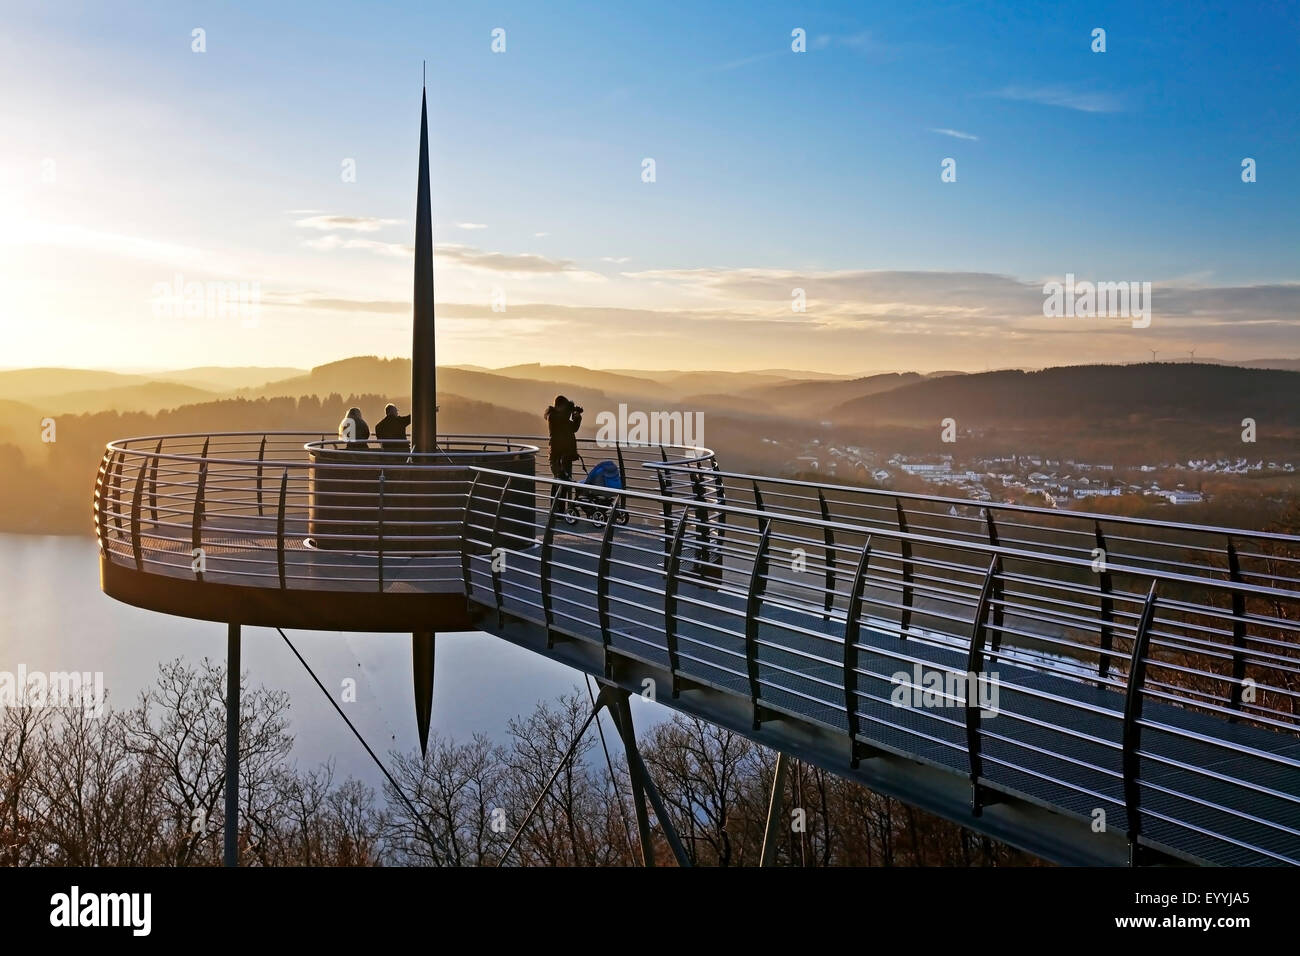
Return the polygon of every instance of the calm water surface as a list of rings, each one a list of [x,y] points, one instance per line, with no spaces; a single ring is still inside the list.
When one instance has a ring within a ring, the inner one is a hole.
[[[98,591],[98,548],[93,538],[0,534],[0,578],[7,596],[0,614],[0,671],[16,672],[21,663],[30,671],[102,671],[113,706],[128,707],[157,674],[158,664],[178,657],[195,663],[207,657],[224,664],[226,629],[222,624],[189,620],[145,611],[114,601]],[[504,742],[508,718],[531,711],[537,702],[581,688],[583,677],[572,670],[482,633],[439,634],[432,727],[435,731],[464,741],[477,731]],[[295,631],[287,633],[326,686],[338,693],[345,678],[356,678],[357,702],[343,705],[345,712],[382,758],[392,749],[412,750],[418,746],[413,707],[409,635]],[[375,786],[381,778],[361,747],[274,629],[244,628],[242,667],[252,686],[261,685],[289,693],[291,729],[296,738],[295,756],[302,767],[335,759],[338,778],[358,776]],[[632,697],[638,729],[663,717],[663,709]],[[613,731],[606,717],[606,735]]]

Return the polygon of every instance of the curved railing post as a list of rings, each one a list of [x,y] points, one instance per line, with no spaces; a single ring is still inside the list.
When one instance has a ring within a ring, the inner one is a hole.
[[[158,508],[157,481],[158,466],[164,441],[160,437],[155,448],[155,453],[150,466],[150,510],[152,522],[156,528],[159,521]]]
[[[256,471],[256,494],[258,514],[259,518],[263,516],[263,468],[267,436],[263,434],[259,447]]]
[[[697,530],[697,572],[702,577],[707,578],[712,576],[712,531],[709,519],[709,511],[703,490],[703,483],[697,471],[692,469],[690,476],[693,497],[696,502]]]
[[[906,516],[900,499],[896,497],[895,501],[898,527],[901,535],[899,544],[902,567],[902,609],[900,617],[900,639],[905,638],[911,623],[913,599],[913,578],[912,551]]]
[[[552,588],[552,564],[555,521],[561,499],[556,494],[551,494],[542,540],[539,561],[539,577],[542,603],[547,633],[547,649],[554,648],[554,618]]]
[[[721,476],[716,457],[711,457],[711,473],[713,474],[716,494],[715,500],[719,508],[718,515],[718,532],[717,547],[720,565],[725,565],[727,520],[725,484]]]
[[[377,588],[380,593],[384,590],[384,522],[385,500],[385,473],[381,467],[378,477],[378,488],[376,522],[377,568]]]
[[[675,699],[680,696],[678,626],[678,594],[680,559],[687,521],[688,509],[684,507],[677,521],[670,547],[665,586],[664,613],[664,626],[669,666],[672,682],[671,696]]]
[[[117,455],[116,466],[113,473],[112,484],[113,517],[115,528],[120,533],[123,527],[122,514],[121,485],[121,474],[125,457],[125,453]]]
[[[1101,618],[1099,638],[1100,650],[1098,669],[1099,677],[1104,680],[1108,677],[1113,643],[1113,631],[1114,611],[1112,593],[1112,581],[1109,569],[1108,554],[1105,537],[1100,521],[1094,522],[1096,546],[1099,552],[1098,558],[1100,562],[1099,585],[1101,595],[1100,602],[1100,612]]]
[[[621,481],[623,482],[624,488],[628,488],[628,474],[626,468],[621,440],[616,436],[616,455]]]
[[[286,569],[285,533],[288,471],[286,467],[283,471],[280,485],[277,512],[277,528],[276,532],[277,546],[277,569],[280,589],[287,588]]]
[[[979,817],[987,802],[981,782],[983,774],[980,728],[980,711],[978,686],[984,667],[984,645],[987,628],[986,620],[993,594],[1001,556],[995,554],[991,560],[981,590],[972,626],[967,658],[967,671],[964,679],[965,689],[964,710],[969,774],[972,790],[972,814]]]
[[[195,498],[192,513],[191,541],[192,545],[191,557],[195,557],[195,552],[199,552],[199,560],[194,566],[197,581],[202,581],[205,558],[202,551],[202,525],[204,518],[206,481],[208,468],[207,458],[210,439],[205,438],[200,460]]]
[[[991,598],[992,603],[993,633],[990,643],[990,649],[995,655],[1000,646],[1004,622],[1004,613],[1002,597],[1003,586],[1001,576],[995,576]],[[1000,539],[993,515],[992,509],[984,508],[986,518],[989,541],[995,549],[1000,548]]]
[[[141,531],[141,514],[142,498],[146,468],[148,462],[148,458],[142,458],[134,489],[131,513],[131,537],[133,554],[137,571],[142,571],[144,565],[142,552]]]
[[[1156,582],[1153,581],[1145,600],[1133,642],[1132,653],[1128,670],[1122,730],[1122,766],[1123,788],[1131,866],[1139,863],[1139,841],[1141,826],[1139,773],[1140,769],[1139,752],[1143,703],[1142,688],[1145,678],[1150,632],[1156,605]]]
[[[1245,656],[1246,640],[1245,595],[1240,589],[1234,589],[1231,596],[1233,624],[1232,685],[1230,695],[1230,707],[1235,710],[1241,710],[1243,701],[1243,688],[1246,666]],[[1233,540],[1228,538],[1227,553],[1230,581],[1239,585],[1242,581],[1239,556]],[[1228,719],[1234,722],[1237,717],[1233,716]]]
[[[467,603],[472,590],[469,532],[475,496],[481,475],[479,471],[474,471],[467,494],[461,530],[461,560],[463,582]]]
[[[504,503],[510,482],[509,476],[502,479],[501,492],[496,505],[489,541],[489,559],[498,616],[498,627],[504,627],[503,587],[501,570],[497,552],[499,546],[500,534],[499,526]]]
[[[850,763],[855,769],[859,764],[858,736],[860,727],[857,696],[858,682],[859,641],[861,632],[861,616],[871,549],[871,538],[868,534],[858,560],[850,588],[844,636],[844,686],[847,727],[850,741]]]
[[[761,724],[760,709],[760,685],[758,661],[758,648],[759,616],[768,572],[768,555],[772,522],[770,518],[764,516],[761,520],[761,531],[757,550],[752,567],[747,594],[745,632],[745,651],[750,694],[753,707],[753,729],[758,730]]]
[[[666,571],[671,537],[673,532],[672,523],[670,497],[671,484],[666,468],[653,468],[658,481],[663,515],[664,529],[663,542],[664,540],[665,566]],[[662,446],[659,447],[663,463],[667,463],[667,456]]]
[[[113,451],[109,447],[104,454],[97,474],[95,492],[95,528],[102,555],[108,555],[108,514],[107,510],[108,478],[112,465]]]
[[[752,481],[755,510],[762,511],[766,511],[764,504],[762,494],[757,480],[752,480]]]
[[[612,659],[610,653],[612,642],[610,618],[610,580],[612,547],[616,523],[617,497],[610,504],[602,537],[596,573],[597,577],[597,605],[598,621],[604,649],[604,675],[607,679],[612,678]]]
[[[823,522],[825,577],[824,615],[826,620],[830,620],[835,598],[836,574],[836,562],[837,558],[834,533],[830,524],[831,518],[828,503],[822,490],[818,488],[818,497],[820,509]]]

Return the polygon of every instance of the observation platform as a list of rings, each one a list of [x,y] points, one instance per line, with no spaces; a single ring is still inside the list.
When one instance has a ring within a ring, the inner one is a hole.
[[[1300,537],[905,494],[726,472],[707,449],[580,444],[585,461],[619,460],[628,488],[604,494],[535,474],[536,438],[456,436],[433,456],[340,448],[325,435],[270,433],[148,437],[109,444],[96,485],[96,518],[104,592],[140,607],[201,619],[291,628],[371,631],[482,629],[638,694],[650,687],[659,701],[1051,860],[1085,864],[1300,865]],[[971,674],[986,694],[983,709],[964,692]]]

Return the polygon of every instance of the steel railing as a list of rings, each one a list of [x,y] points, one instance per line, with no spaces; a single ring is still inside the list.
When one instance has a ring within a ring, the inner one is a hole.
[[[1151,569],[1224,576],[1240,582],[1300,586],[1300,556],[1295,535],[1060,509],[988,502],[733,472],[686,462],[652,462],[647,466],[663,476],[659,486],[666,493],[724,503],[728,500],[757,508],[846,520],[869,527],[892,527],[900,531],[917,530],[975,541],[1006,542],[1058,554],[1097,559],[1100,552],[1113,561]]]
[[[1300,583],[1300,540],[1293,535],[947,498],[729,472],[680,463],[651,463],[649,467],[662,475],[661,491],[690,499],[704,510],[728,500],[760,510],[838,519],[870,529],[915,531],[947,539],[1009,544],[1022,549],[1088,560],[1097,574],[1103,623],[1101,638],[1103,652],[1109,650],[1114,609],[1113,589],[1123,586],[1121,567],[1135,567],[1295,590]],[[1243,621],[1245,592],[1237,591],[1228,596],[1235,604],[1234,695],[1231,704],[1238,707],[1245,655]],[[903,627],[907,627],[915,594],[909,538],[900,537],[896,557],[903,571]],[[827,563],[827,594],[833,592],[836,566]],[[1097,666],[1103,677],[1111,664],[1111,654],[1103,653]],[[834,533],[828,530],[823,542],[828,554],[834,554]],[[725,525],[719,521],[718,533],[725,533]]]
[[[269,432],[261,433],[202,433],[148,436],[109,442],[100,464],[94,496],[95,529],[103,554],[139,570],[203,580],[217,569],[225,580],[248,586],[315,589],[383,590],[398,575],[407,586],[440,588],[459,583],[459,528],[471,477],[460,457],[470,453],[476,461],[526,462],[529,475],[543,438],[485,435],[444,437],[437,452],[415,456],[380,441],[347,444],[323,432]],[[652,487],[656,479],[641,466],[648,461],[697,460],[699,448],[618,444],[609,449],[588,438],[578,444],[588,465],[605,456],[618,461],[631,489]]]
[[[1171,847],[1191,860],[1300,863],[1300,595],[1290,568],[1300,550],[1299,537],[941,499],[722,472],[710,451],[676,447],[580,444],[585,459],[614,458],[628,481],[621,493],[535,475],[531,460],[544,439],[454,435],[435,453],[346,449],[322,433],[152,435],[108,444],[95,487],[95,525],[106,560],[151,573],[283,589],[382,590],[395,579],[417,588],[463,590],[473,603],[599,645],[607,656],[660,661],[672,676],[673,693],[705,684],[748,699],[757,726],[774,714],[843,732],[846,759],[855,762],[882,751],[906,755],[970,777],[976,806],[1012,791],[1085,817],[1099,808],[1116,815],[1133,844]],[[941,680],[935,707],[894,707],[906,672]],[[999,673],[997,718],[985,716],[957,678]],[[1101,559],[1087,544],[1106,541]]]
[[[903,528],[774,509],[769,497],[760,506],[632,491],[608,505],[641,514],[642,520],[621,528],[605,519],[566,528],[551,479],[537,480],[528,509],[500,507],[519,480],[492,469],[475,469],[461,545],[466,590],[475,601],[602,645],[607,653],[667,664],[676,692],[695,681],[748,696],[756,725],[773,713],[846,731],[846,757],[855,761],[877,748],[916,757],[971,775],[977,803],[1000,791],[1026,792],[1083,815],[1096,808],[1117,812],[1131,838],[1184,849],[1189,858],[1300,863],[1300,707],[1300,593],[1287,587],[1119,562],[1112,553],[1103,572],[1090,556],[1028,546],[1020,540],[940,534],[915,521]],[[941,691],[939,701],[960,707],[894,707],[899,675],[919,667],[946,680],[1001,669],[999,720],[986,720],[970,697]],[[721,478],[710,465],[663,468],[683,488]],[[1290,546],[1300,539],[1268,536]],[[658,509],[665,521],[644,520]]]

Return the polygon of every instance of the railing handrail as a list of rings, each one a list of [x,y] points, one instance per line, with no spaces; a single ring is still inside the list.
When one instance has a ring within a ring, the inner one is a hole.
[[[1083,511],[1056,509],[1010,503],[986,502],[978,500],[865,487],[834,482],[819,482],[723,470],[712,471],[713,478],[801,487],[824,491],[841,490],[849,493],[987,509],[1034,514],[1062,518],[1203,533],[1250,539],[1286,542],[1300,546],[1300,535],[1170,521]],[[643,467],[657,470],[684,471],[683,462],[644,462]]]
[[[762,521],[776,516],[784,523],[808,528],[855,534],[874,533],[885,539],[932,546],[988,556],[999,554],[1005,557],[1080,569],[1094,567],[1090,559],[972,540],[963,540],[912,531],[902,531],[887,527],[867,527],[847,521],[822,519],[814,516],[711,502],[706,507],[711,512]],[[199,454],[180,454],[128,447],[132,442],[158,441],[155,435],[109,442],[106,454],[119,456],[119,467],[125,466],[124,458],[177,460],[210,466],[232,465],[237,467],[268,466],[330,472],[373,471],[384,462],[353,463],[341,462],[284,461],[276,459],[228,458]],[[1127,574],[1154,580],[1202,586],[1211,585],[1224,593],[1293,599],[1297,591],[1240,581],[1212,579],[1165,570],[1106,561],[1106,571],[1112,575]],[[463,473],[467,468],[477,473],[506,477],[512,481],[522,480],[520,474],[471,464],[419,464],[403,464],[402,468],[427,473]],[[689,499],[626,488],[622,495],[659,506]],[[586,488],[581,482],[568,482],[538,474],[527,479],[577,490]],[[201,438],[263,435],[263,433],[231,432],[223,433],[198,433],[174,437]],[[844,486],[826,486],[787,479],[765,479],[787,484],[793,483],[812,488],[846,487],[854,491],[875,491]],[[1232,529],[1212,528],[1213,534],[1236,534]],[[710,471],[711,475],[743,477],[736,473]],[[948,499],[912,495],[912,499],[944,501]],[[303,432],[269,432],[264,434],[298,435]],[[488,436],[455,436],[481,439]],[[1300,538],[1282,537],[1300,543]],[[383,452],[361,452],[375,456]],[[648,444],[635,447],[658,448]],[[663,468],[663,461],[652,465]]]
[[[754,519],[759,524],[770,521],[871,536],[970,552],[990,557],[998,555],[1008,558],[1092,570],[1094,562],[1090,560],[975,541],[962,541],[909,531],[903,532],[888,528],[870,528],[841,521],[748,508],[732,504],[708,504],[707,511]],[[1155,581],[1208,587],[1228,593],[1236,593],[1300,601],[1300,592],[1237,581],[1213,579],[1142,567],[1119,564],[1107,560],[1106,571],[1113,575],[1127,574]],[[573,489],[583,489],[584,484],[540,475],[523,477],[518,474],[479,466],[469,466],[470,471],[515,480],[527,480]],[[618,494],[626,498],[641,499],[659,504],[685,502],[690,507],[695,507],[692,499],[626,489]]]
[[[171,461],[198,461],[201,456],[196,452],[169,451],[161,447],[147,449],[134,447],[136,443],[160,443],[168,441],[238,438],[250,441],[272,437],[292,439],[315,437],[300,446],[302,451],[315,451],[320,446],[345,443],[326,430],[268,430],[248,431],[200,432],[137,436],[106,442],[106,452]],[[542,446],[550,439],[546,436],[527,436],[459,433],[439,436],[439,442],[459,442],[488,451],[486,445],[502,443],[508,446],[499,452],[502,456],[521,453],[540,454]],[[669,459],[669,463],[691,463],[713,459],[714,451],[700,446],[673,445],[645,442],[619,442],[612,446],[590,437],[576,439],[580,447],[595,446],[613,451],[690,452],[690,458]],[[259,455],[249,458],[209,455],[206,460],[215,464],[243,464],[249,461],[259,461],[268,466],[312,467],[315,463],[306,459],[279,457],[284,452],[275,450],[276,457],[265,457],[264,450],[259,450]],[[327,449],[406,458],[442,456],[442,451],[415,453],[407,451],[389,451],[383,448],[384,441],[373,437],[357,448]],[[413,462],[412,467],[439,467]],[[440,466],[460,468],[462,464]],[[371,447],[368,442],[373,442],[380,447]]]

